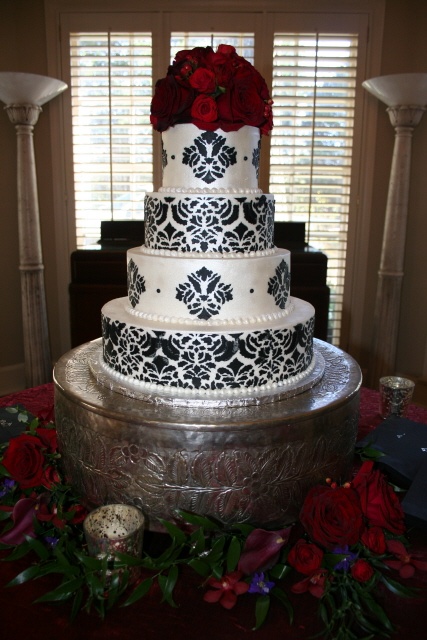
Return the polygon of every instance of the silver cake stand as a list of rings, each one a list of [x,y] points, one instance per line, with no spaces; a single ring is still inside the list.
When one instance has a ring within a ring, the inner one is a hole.
[[[54,369],[55,397],[55,417],[59,442],[68,479],[89,507],[110,502],[130,503],[140,507],[146,516],[150,530],[161,530],[160,519],[174,520],[179,509],[212,517],[224,523],[246,522],[268,528],[285,525],[297,519],[302,502],[310,487],[330,477],[338,482],[347,480],[351,469],[359,415],[360,368],[350,356],[332,345],[315,339],[315,349],[322,364],[323,375],[313,377],[313,386],[298,393],[278,400],[238,406],[211,406],[202,402],[195,406],[173,405],[133,397],[106,387],[94,374],[91,364],[99,356],[100,340],[82,345],[64,355]]]

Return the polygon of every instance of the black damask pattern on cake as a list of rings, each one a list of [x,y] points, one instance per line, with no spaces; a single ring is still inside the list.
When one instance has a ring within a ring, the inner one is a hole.
[[[187,282],[180,284],[176,289],[176,299],[183,302],[187,307],[190,314],[194,315],[203,320],[207,320],[213,316],[218,314],[225,303],[233,299],[233,290],[231,285],[221,282],[221,276],[206,267],[203,267],[196,272],[188,275]]]
[[[142,293],[146,291],[145,282],[145,278],[140,274],[137,265],[131,258],[128,263],[127,272],[127,277],[128,297],[131,304],[133,308],[139,303],[140,299]]]
[[[187,252],[193,251],[202,252],[214,251],[222,253],[233,252],[250,252],[273,248],[274,210],[274,201],[262,195],[254,197],[197,196],[167,197],[161,199],[147,195],[145,202],[146,235],[145,242],[148,247],[154,249],[173,250]]]
[[[274,276],[268,280],[268,293],[274,297],[276,303],[281,309],[285,309],[287,300],[288,300],[290,287],[290,272],[286,261],[282,260],[276,268]]]
[[[118,372],[140,381],[175,388],[208,390],[257,387],[272,383],[278,383],[306,370],[314,356],[312,339],[314,323],[313,318],[305,324],[298,324],[294,328],[222,334],[189,332],[150,331],[115,321],[103,316],[103,352],[105,363]]]
[[[259,179],[260,156],[261,150],[261,140],[259,140],[258,143],[257,148],[253,150],[252,163],[254,167],[255,167],[257,180],[258,179]]]
[[[166,149],[164,147],[163,141],[161,142],[162,154],[162,166],[163,170],[164,170],[168,163],[168,158]]]
[[[192,168],[195,177],[208,184],[212,183],[224,176],[228,168],[237,162],[237,152],[235,148],[229,147],[226,143],[226,138],[212,131],[206,131],[193,140],[194,144],[189,147],[185,147],[183,153],[183,164]]]

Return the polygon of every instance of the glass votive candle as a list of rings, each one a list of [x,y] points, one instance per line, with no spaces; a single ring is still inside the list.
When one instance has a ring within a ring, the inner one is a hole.
[[[411,401],[415,384],[412,380],[396,376],[388,376],[380,378],[380,414],[384,419],[390,416],[401,417],[405,416],[407,408]]]
[[[107,556],[108,562],[113,562],[116,553],[123,553],[137,558],[141,558],[145,518],[143,513],[135,506],[123,504],[112,504],[99,507],[88,514],[83,523],[83,528],[88,549],[90,555],[101,559]],[[133,582],[138,576],[140,572],[140,567],[130,567],[129,572],[129,581]],[[114,574],[121,574],[124,569],[107,569],[107,578],[111,579]]]

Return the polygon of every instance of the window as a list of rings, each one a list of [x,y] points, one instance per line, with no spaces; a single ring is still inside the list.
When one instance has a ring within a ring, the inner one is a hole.
[[[372,182],[369,160],[374,142],[376,109],[366,101],[361,82],[368,77],[379,76],[384,0],[361,0],[357,4],[338,1],[301,0],[297,3],[274,0],[253,1],[246,9],[238,0],[220,0],[216,12],[191,0],[182,9],[165,0],[126,1],[110,0],[108,13],[98,0],[45,0],[49,74],[67,81],[71,90],[49,108],[52,139],[61,139],[63,145],[51,147],[54,160],[53,180],[58,274],[58,308],[68,308],[69,254],[78,246],[86,245],[98,240],[100,218],[143,217],[142,204],[145,192],[161,185],[161,139],[150,130],[148,115],[154,81],[163,76],[174,52],[200,44],[217,44],[225,39],[256,66],[273,90],[275,127],[270,137],[263,139],[260,173],[260,189],[274,193],[278,220],[305,221],[308,244],[328,253],[328,276],[332,294],[330,339],[356,357],[363,344],[363,302],[365,294]],[[61,351],[69,345],[67,318],[61,317]],[[102,141],[87,127],[91,117],[99,118]],[[96,222],[86,232],[76,231],[91,218]],[[102,55],[90,61],[89,51]],[[89,78],[95,72],[96,92]],[[81,56],[83,46],[88,46],[88,55]],[[98,185],[89,196],[89,184]],[[105,163],[97,164],[100,152]]]
[[[276,200],[276,219],[306,222],[306,242],[328,255],[328,282],[331,292],[329,318],[329,341],[339,345],[342,312],[351,180],[357,58],[357,36],[346,34],[276,34],[274,35],[272,96],[274,101],[274,125],[271,142],[270,189]]]
[[[328,255],[328,282],[331,292],[329,319],[329,341],[339,345],[344,280],[351,170],[356,69],[357,65],[357,36],[322,34],[274,33],[272,95],[274,103],[274,127],[271,138],[269,191],[276,196],[276,220],[301,221],[306,224],[306,242]],[[152,94],[151,33],[70,33],[70,43],[76,230],[78,248],[96,242],[100,235],[100,220],[142,219],[144,194],[153,190],[153,145],[148,113]],[[202,46],[217,46],[223,42],[234,45],[238,53],[254,63],[254,33],[231,33],[172,32],[170,39],[170,60],[179,50]]]
[[[143,193],[153,189],[153,153],[151,127],[149,121],[150,104],[152,94],[151,33],[132,33],[100,32],[96,33],[70,33],[70,67],[71,85],[75,216],[77,246],[81,248],[88,244],[93,244],[100,238],[100,224],[102,220],[143,219]]]

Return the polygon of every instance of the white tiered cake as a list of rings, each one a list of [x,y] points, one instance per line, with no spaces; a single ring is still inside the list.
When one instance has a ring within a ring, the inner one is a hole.
[[[273,242],[274,198],[258,189],[261,134],[272,128],[271,103],[264,81],[248,62],[237,55],[232,47],[221,45],[215,54],[210,47],[179,53],[165,78],[157,84],[152,106],[152,122],[162,133],[163,182],[159,192],[147,194],[145,201],[145,245],[128,251],[128,297],[111,301],[102,310],[103,338],[103,360],[99,368],[121,389],[137,389],[139,393],[188,399],[253,398],[279,395],[285,389],[298,389],[312,374],[316,361],[313,350],[314,310],[310,304],[290,296],[290,252],[275,248]],[[178,117],[173,109],[164,117],[164,100],[176,105],[170,95],[171,77],[178,86],[181,109]],[[201,98],[208,110],[193,108]],[[227,86],[218,88],[219,81]],[[182,98],[182,86],[187,91]],[[218,95],[211,97],[214,88]],[[183,99],[187,110],[182,110]]]

